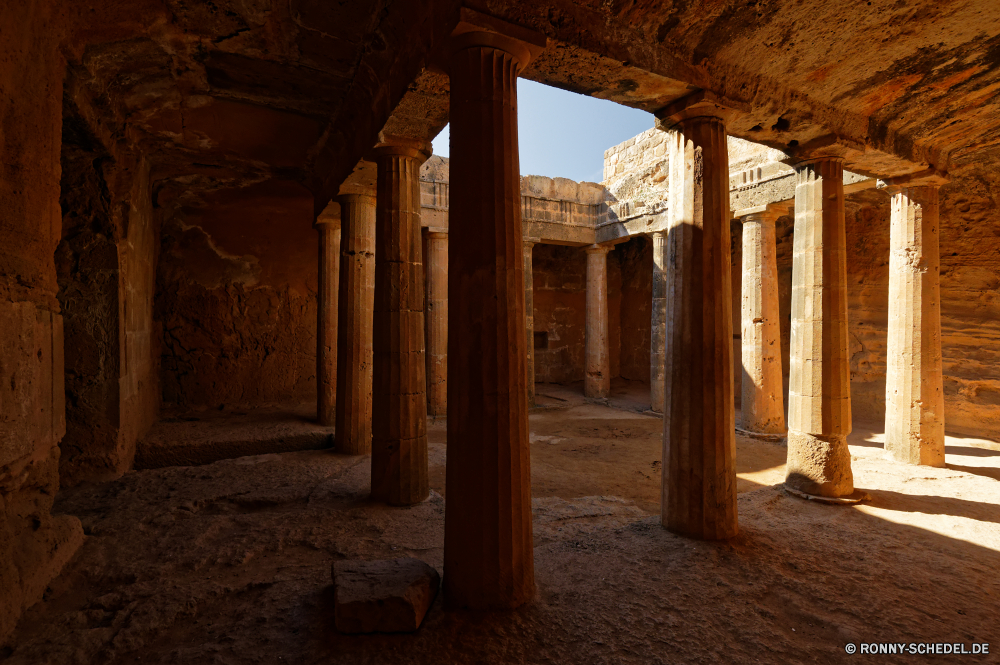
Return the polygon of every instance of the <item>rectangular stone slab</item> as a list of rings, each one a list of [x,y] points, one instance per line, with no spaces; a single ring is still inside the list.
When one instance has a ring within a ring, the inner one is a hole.
[[[438,591],[440,580],[437,570],[421,560],[412,558],[401,558],[390,560],[360,561],[355,560],[334,562],[332,572],[335,589],[335,617],[337,629],[344,634],[412,632],[419,628]]]

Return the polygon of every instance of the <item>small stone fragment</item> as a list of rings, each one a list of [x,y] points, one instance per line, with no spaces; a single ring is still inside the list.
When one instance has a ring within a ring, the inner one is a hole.
[[[421,560],[413,558],[400,558],[391,560],[361,561],[338,561],[333,564],[332,572],[335,589],[335,617],[337,629],[344,633],[377,633],[412,632],[419,628],[438,591],[440,580],[437,570]]]

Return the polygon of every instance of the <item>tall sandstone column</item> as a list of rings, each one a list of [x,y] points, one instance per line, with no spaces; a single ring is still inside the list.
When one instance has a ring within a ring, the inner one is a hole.
[[[851,425],[845,220],[842,159],[834,157],[823,157],[796,165],[795,218],[793,252],[788,448],[786,486],[803,493],[828,497],[847,497],[854,492],[850,453],[846,441]]]
[[[653,245],[653,265],[652,288],[650,368],[651,410],[662,414],[664,410],[665,386],[665,340],[667,303],[666,296],[666,286],[668,233],[664,231],[651,233]]]
[[[523,243],[524,280],[525,288],[525,321],[527,366],[526,377],[528,407],[534,406],[535,398],[534,344],[533,301],[533,248],[539,240],[538,238],[524,238]]]
[[[338,317],[337,394],[335,449],[339,452],[355,455],[368,454],[371,450],[374,280],[375,264],[375,221],[376,199],[375,192],[360,190],[354,193],[341,194],[338,198],[341,208],[341,252]]]
[[[610,393],[610,357],[608,345],[607,272],[607,256],[610,246],[596,244],[586,247],[587,260],[586,289],[585,358],[584,395],[591,398],[607,398]]]
[[[426,236],[427,255],[425,259],[427,279],[426,314],[426,349],[428,414],[435,417],[445,416],[447,409],[447,354],[448,300],[448,234],[443,232],[428,232]]]
[[[732,307],[730,267],[730,228],[726,110],[698,95],[658,114],[662,121],[670,119],[669,195],[671,203],[666,276],[665,385],[663,444],[662,524],[670,530],[685,536],[708,539],[725,539],[738,533],[736,493],[732,342]]]
[[[337,335],[338,318],[337,314],[341,232],[338,205],[330,204],[316,220],[315,225],[319,235],[318,252],[319,269],[317,323],[317,419],[320,425],[331,426],[335,424],[337,375],[336,370]]]
[[[776,237],[775,222],[781,213],[764,209],[747,214],[742,218],[743,244],[741,312],[742,367],[741,429],[752,434],[784,435],[785,428],[776,252]]]
[[[372,499],[395,505],[410,505],[426,499],[429,494],[426,424],[427,415],[424,338],[424,285],[420,215],[419,167],[430,155],[430,145],[425,142],[383,136],[375,151],[377,167],[377,185],[372,426]]]
[[[886,449],[895,461],[943,467],[945,463],[945,434],[940,315],[940,278],[938,185],[893,184],[891,180],[886,183],[892,196],[891,205],[886,411]]]
[[[524,272],[518,159],[516,77],[532,56],[524,37],[544,43],[544,37],[510,25],[518,40],[493,32],[480,32],[463,21],[453,35],[448,63],[451,87],[451,202],[449,232],[448,430],[447,484],[444,559],[444,595],[448,607],[515,608],[534,596],[534,579],[528,434]],[[463,19],[476,15],[463,9]],[[494,27],[503,24],[491,18]]]

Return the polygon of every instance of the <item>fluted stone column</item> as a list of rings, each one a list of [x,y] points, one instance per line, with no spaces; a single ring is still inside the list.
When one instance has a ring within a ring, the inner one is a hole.
[[[786,432],[784,412],[783,383],[776,255],[776,238],[775,223],[781,213],[764,209],[747,214],[742,218],[743,244],[741,312],[742,368],[741,430],[749,434],[782,435]]]
[[[607,272],[607,254],[611,247],[606,245],[594,245],[586,247],[587,261],[585,343],[585,364],[584,393],[587,398],[607,398],[610,393],[610,357],[608,345]]]
[[[893,459],[901,462],[943,467],[945,463],[944,403],[941,346],[940,305],[939,208],[937,186],[890,186],[891,206],[886,404],[886,449]]]
[[[528,407],[534,406],[535,394],[534,347],[533,304],[533,270],[532,266],[533,248],[539,239],[535,238],[524,238],[523,243],[524,280],[525,288],[525,320],[527,369],[526,375]]]
[[[317,366],[317,419],[320,425],[329,426],[335,425],[337,373],[337,312],[341,234],[339,210],[330,210],[340,206],[333,203],[316,219],[315,226],[319,234],[318,251]]]
[[[337,395],[335,449],[339,452],[355,455],[367,454],[371,451],[373,327],[375,249],[375,217],[376,199],[374,191],[362,192],[343,194],[338,197],[341,208],[341,247],[338,314]]]
[[[734,399],[733,394],[733,336],[730,264],[730,225],[727,140],[723,109],[708,102],[683,106],[671,116],[669,169],[670,219],[666,270],[665,393],[663,448],[662,524],[675,533],[697,538],[722,539],[735,536],[738,531],[736,496]]]
[[[796,164],[795,219],[793,253],[788,433],[787,487],[806,494],[840,498],[849,496],[854,492],[850,453],[845,439],[851,431],[850,377],[848,335],[845,219],[842,160],[833,156]]]
[[[372,438],[372,498],[395,505],[410,505],[426,499],[429,493],[426,426],[427,418],[424,336],[424,302],[419,170],[431,151],[428,143],[384,136],[374,152],[377,165],[377,185]]]
[[[451,198],[449,233],[448,442],[444,569],[444,600],[449,607],[514,608],[534,596],[534,580],[529,459],[524,270],[518,157],[516,78],[532,54],[524,43],[493,32],[470,31],[453,37],[448,64],[451,87],[450,108]],[[536,35],[517,28],[515,34]],[[489,19],[494,27],[502,23]]]
[[[668,232],[652,232],[653,257],[650,368],[651,411],[663,413],[664,409],[665,387],[665,340],[667,303],[666,296],[666,284]]]
[[[426,315],[426,349],[428,414],[435,417],[445,416],[447,409],[447,343],[448,309],[448,234],[443,232],[428,232],[426,236],[427,255],[425,259],[427,278]]]

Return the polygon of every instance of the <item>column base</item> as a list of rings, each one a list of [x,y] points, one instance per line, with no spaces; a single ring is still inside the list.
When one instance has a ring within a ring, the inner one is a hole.
[[[735,431],[740,435],[757,440],[774,443],[780,443],[787,446],[787,440],[788,432],[770,433],[772,432],[760,432],[746,429],[736,425]]]
[[[867,493],[860,490],[855,490],[851,495],[844,497],[830,497],[813,495],[798,491],[785,485],[783,489],[789,494],[796,497],[807,500],[836,505],[854,505],[871,500],[871,496]]]
[[[785,487],[805,494],[823,497],[848,497],[854,493],[851,457],[845,436],[840,435],[822,436],[789,430],[788,435],[788,452]]]

